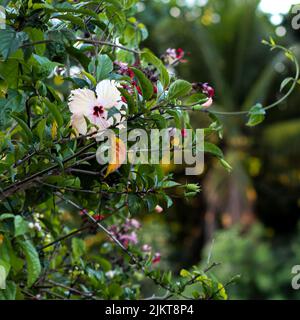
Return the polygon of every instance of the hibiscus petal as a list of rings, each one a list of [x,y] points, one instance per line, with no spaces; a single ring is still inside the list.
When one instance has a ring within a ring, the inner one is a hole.
[[[72,90],[69,99],[69,103],[68,103],[70,111],[74,114],[88,116],[91,112],[93,107],[97,105],[97,100],[95,94],[92,90],[86,89],[75,89],[77,90]]]
[[[96,87],[96,91],[98,104],[102,106],[106,109],[112,108],[113,106],[118,107],[121,100],[121,94],[117,88],[117,84],[116,81],[112,80],[112,81],[108,80],[104,80],[100,82],[99,82]]]
[[[75,129],[76,132],[80,134],[85,135],[87,134],[87,124],[85,119],[83,115],[73,114],[71,118],[71,125],[73,129]]]
[[[99,128],[99,130],[103,130],[108,128],[110,125],[110,124],[105,118],[94,116],[90,116],[92,117],[88,117],[88,118],[92,124],[93,124]]]

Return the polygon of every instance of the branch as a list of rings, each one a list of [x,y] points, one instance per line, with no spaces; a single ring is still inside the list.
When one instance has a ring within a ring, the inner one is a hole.
[[[153,282],[169,292],[171,292],[170,296],[178,295],[186,299],[188,299],[189,298],[185,296],[173,289],[157,280],[157,279],[146,271],[145,268],[138,258],[133,255],[114,235],[99,222],[92,216],[88,213],[86,209],[83,208],[79,205],[75,203],[71,200],[64,197],[61,193],[57,192],[54,193],[54,194],[77,209],[81,211],[84,215],[100,229],[119,247],[120,247],[125,254],[128,255],[131,260],[137,267],[139,269],[145,274],[145,276],[152,280]]]
[[[89,292],[83,292],[76,289],[54,281],[49,279],[50,280],[47,280],[48,283],[54,285],[52,286],[60,287],[74,293],[75,294],[86,297],[93,299],[95,299],[95,297],[93,297],[93,293]]]
[[[288,53],[292,55],[292,61],[294,62],[296,73],[295,71],[295,75],[293,78],[292,84],[290,88],[286,94],[280,99],[269,105],[265,107],[264,106],[264,110],[269,110],[277,106],[287,99],[291,94],[293,92],[299,78],[300,72],[299,64],[296,58],[295,54],[283,47],[278,45],[277,45],[272,48],[274,49],[278,49],[282,50],[286,53]],[[250,111],[231,111],[233,112],[227,111],[229,112],[214,110],[209,110],[210,113],[218,115],[230,115],[235,116],[248,115]],[[208,111],[206,110],[202,110],[206,112]]]
[[[109,46],[134,53],[135,54],[140,54],[140,51],[133,49],[128,48],[121,45],[120,45],[113,43],[105,41],[97,40],[82,38],[77,38],[76,41],[85,42],[83,43],[88,43],[96,45],[100,45]]]
[[[20,189],[25,185],[25,187],[31,184],[37,180],[37,179],[58,168],[59,168],[59,164],[56,164],[52,166],[36,173],[26,178],[11,185],[4,189],[3,188],[3,193],[4,194],[0,195],[0,200],[2,200],[8,197],[12,194]],[[97,145],[97,141],[94,141],[83,148],[73,155],[68,157],[62,161],[63,164],[75,158],[79,155],[83,153],[87,150]]]
[[[141,264],[140,263],[136,257],[117,239],[114,235],[99,222],[92,216],[87,212],[87,210],[70,200],[66,198],[59,192],[55,192],[54,194],[66,202],[70,204],[74,207],[79,210],[92,222],[100,229],[116,244],[129,256],[133,263],[137,265]]]
[[[88,225],[83,227],[82,227],[69,233],[64,236],[61,237],[46,245],[40,248],[39,251],[43,251],[43,250],[56,244],[73,236],[79,233],[80,233],[85,230],[90,228],[92,226]]]
[[[3,193],[0,196],[0,200],[2,200],[8,197],[14,193],[21,189],[26,189],[28,188],[39,178],[53,171],[54,170],[59,168],[59,164],[56,164],[52,166],[34,174],[20,181],[14,183],[7,187],[3,189]],[[84,147],[76,153],[73,155],[68,157],[62,161],[63,164],[75,158],[89,149],[97,145],[97,141],[95,141]],[[127,119],[127,121],[132,121],[139,117],[145,114],[141,112]],[[149,111],[151,112],[157,110],[163,106],[159,104],[150,109]],[[121,123],[117,123],[107,128],[110,129],[117,127]],[[37,153],[33,152],[30,156],[26,158],[26,162],[27,161],[33,156]],[[101,131],[97,131],[98,133],[104,130],[99,130]],[[97,173],[92,173],[93,175]],[[95,134],[95,132],[92,133]]]
[[[97,45],[108,46],[120,49],[126,51],[131,52],[135,54],[140,54],[140,51],[134,49],[128,48],[124,46],[110,42],[106,41],[97,40],[82,38],[77,38],[72,41],[77,42],[82,42]],[[25,48],[31,46],[35,46],[35,45],[51,43],[56,42],[55,40],[47,39],[49,40],[44,40],[32,42],[24,43],[24,44],[19,47],[21,48]]]

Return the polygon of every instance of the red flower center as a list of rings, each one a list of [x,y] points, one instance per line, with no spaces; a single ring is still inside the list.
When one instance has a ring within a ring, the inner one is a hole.
[[[104,111],[104,107],[102,106],[94,106],[93,111],[94,109],[93,115],[97,117],[103,117]]]

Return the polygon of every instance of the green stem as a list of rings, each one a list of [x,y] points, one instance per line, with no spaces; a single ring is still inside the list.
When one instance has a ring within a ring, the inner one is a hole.
[[[277,106],[287,99],[291,94],[294,90],[296,85],[299,78],[300,71],[299,64],[294,54],[293,56],[293,61],[295,66],[296,72],[291,86],[287,93],[280,99],[273,103],[265,107],[264,106],[264,110],[269,110]],[[236,111],[229,112],[214,110],[209,110],[210,113],[218,115],[231,115],[235,116],[246,115],[250,112],[248,111]],[[283,50],[287,53],[287,49],[284,49],[286,48],[280,46],[273,47],[276,48]]]

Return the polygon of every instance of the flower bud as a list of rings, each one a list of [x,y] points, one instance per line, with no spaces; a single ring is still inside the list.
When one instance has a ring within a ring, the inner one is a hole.
[[[186,191],[189,192],[200,192],[200,186],[197,184],[188,184],[184,187],[186,187]]]
[[[157,254],[156,252],[153,258],[152,261],[153,264],[160,262],[161,258],[161,255],[158,251]]]
[[[162,213],[163,212],[163,208],[161,206],[157,205],[154,210],[156,213]]]
[[[196,196],[197,194],[197,192],[187,192],[184,194],[186,198],[191,198]]]
[[[28,222],[28,227],[31,229],[35,228],[34,227],[34,225],[31,221],[29,224]]]

